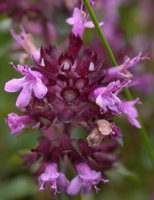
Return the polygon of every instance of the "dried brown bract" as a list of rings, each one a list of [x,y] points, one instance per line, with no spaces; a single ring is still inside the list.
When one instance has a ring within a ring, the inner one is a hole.
[[[89,146],[94,146],[100,144],[101,144],[102,141],[104,137],[108,135],[115,134],[115,131],[114,133],[112,126],[113,128],[113,124],[112,124],[106,120],[102,119],[101,120],[97,120],[96,123],[97,127],[93,129],[87,138],[87,139]]]

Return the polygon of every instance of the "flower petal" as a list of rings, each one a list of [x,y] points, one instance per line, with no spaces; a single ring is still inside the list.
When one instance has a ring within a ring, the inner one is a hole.
[[[66,18],[66,23],[70,24],[68,25],[73,25],[74,23],[74,19],[75,18],[71,17],[67,19]]]
[[[148,60],[151,59],[147,56],[142,56],[144,55],[140,52],[137,56],[130,60],[129,59],[129,63],[128,61],[124,67],[124,69],[127,69],[132,67],[139,62],[143,60],[148,59]],[[128,59],[130,58],[125,58]]]
[[[92,21],[88,21],[85,23],[85,27],[88,28],[94,28],[94,25]],[[104,26],[102,25],[105,23],[101,22],[99,24],[100,26]]]
[[[80,36],[82,38],[84,32],[85,26],[83,21],[83,17],[82,17],[80,9],[76,8],[74,8],[73,16],[74,20],[74,23],[72,31],[75,36]]]
[[[131,124],[137,127],[137,128],[141,128],[141,126],[138,120],[136,119],[138,115],[136,108],[133,107],[133,105],[138,103],[139,104],[141,103],[138,98],[137,99],[133,101],[129,101],[121,103],[120,109],[121,111],[122,112],[126,114]]]
[[[58,185],[63,192],[66,192],[68,184],[69,184],[69,182],[66,177],[63,173],[59,173],[58,184]]]
[[[48,90],[46,86],[45,86],[41,80],[42,79],[37,79],[37,80],[33,85],[33,90],[35,95],[38,99],[42,99],[46,94]]]
[[[86,195],[87,194],[91,191],[92,187],[91,184],[87,183],[82,187],[82,195]]]
[[[92,21],[88,21],[85,23],[85,27],[88,28],[93,28],[94,26],[93,22]]]
[[[17,107],[24,107],[28,105],[30,101],[32,93],[31,85],[29,84],[27,84],[22,90],[17,99],[16,104]]]
[[[18,79],[13,79],[9,81],[5,84],[4,90],[8,92],[16,92],[20,90],[21,88],[22,90],[23,85],[25,82],[25,78],[20,78]]]
[[[76,176],[76,177],[72,179],[72,180],[68,186],[67,191],[68,194],[74,196],[78,194],[79,193],[82,186],[82,182],[79,176]]]

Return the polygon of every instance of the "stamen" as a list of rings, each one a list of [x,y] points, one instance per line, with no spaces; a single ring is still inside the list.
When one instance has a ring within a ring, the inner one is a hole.
[[[95,185],[93,185],[93,186],[96,191],[97,194],[101,189],[99,188]]]

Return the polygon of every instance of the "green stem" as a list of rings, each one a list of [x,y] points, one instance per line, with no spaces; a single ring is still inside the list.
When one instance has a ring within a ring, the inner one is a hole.
[[[107,40],[106,39],[101,28],[92,8],[88,0],[83,0],[85,6],[95,26],[95,28],[105,49],[106,52],[113,66],[117,66],[118,64],[114,55]],[[142,126],[143,127],[139,129],[141,135],[148,154],[150,159],[151,159],[152,164],[154,165],[154,152],[151,144],[149,139],[145,128],[142,119],[140,115],[139,115],[138,119]],[[132,97],[130,92],[128,88],[125,88],[124,91],[124,93],[126,97],[128,100],[132,100]]]

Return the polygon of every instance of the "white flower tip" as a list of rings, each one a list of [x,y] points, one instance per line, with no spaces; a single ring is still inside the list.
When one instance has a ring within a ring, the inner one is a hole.
[[[141,128],[142,128],[141,124],[138,122],[133,126],[135,126],[140,129]]]
[[[68,24],[71,25],[75,24],[74,23],[74,18],[72,17],[68,18],[64,21]]]

